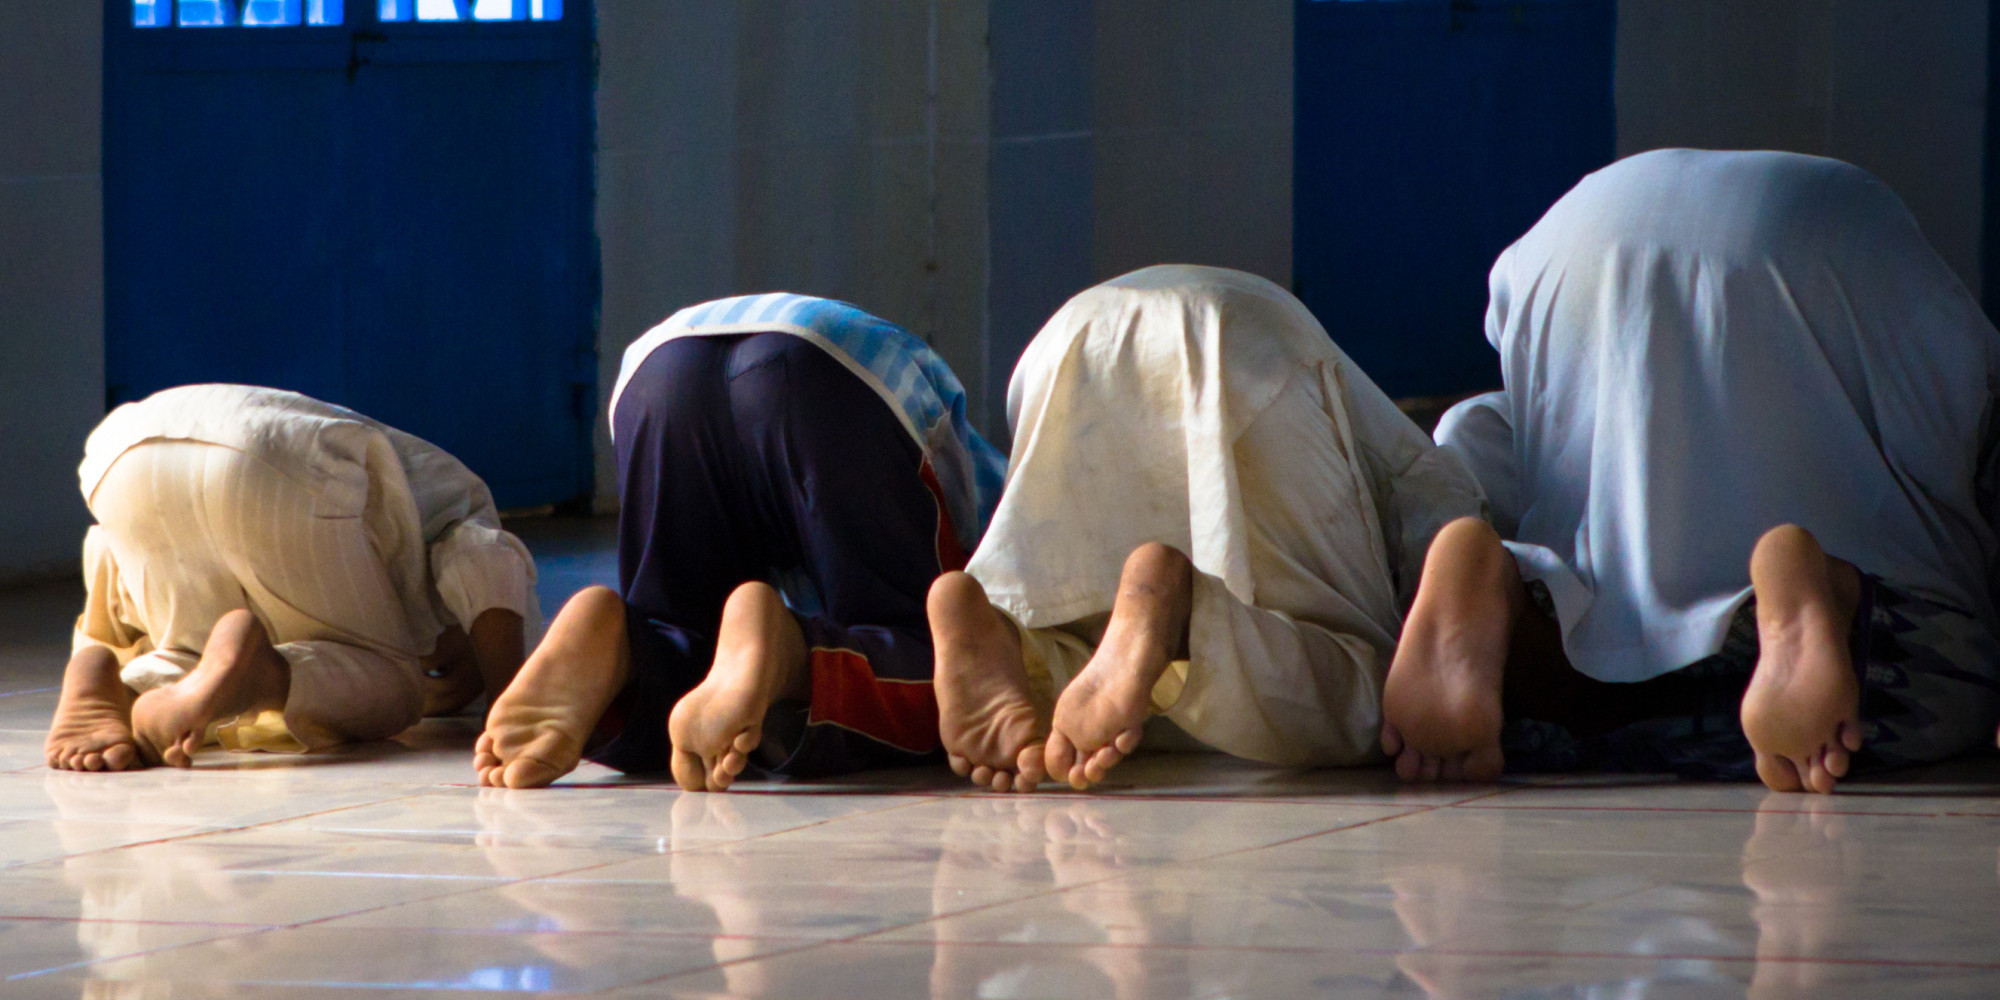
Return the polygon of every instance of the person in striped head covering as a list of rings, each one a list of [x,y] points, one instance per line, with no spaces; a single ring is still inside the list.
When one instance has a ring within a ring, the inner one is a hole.
[[[668,771],[688,790],[725,790],[750,767],[792,776],[826,775],[928,760],[940,746],[925,592],[939,573],[962,567],[992,515],[1005,474],[1005,458],[970,428],[962,385],[941,358],[915,335],[846,303],[774,292],[704,303],[676,313],[627,349],[610,407],[621,497],[619,589],[589,587],[566,605],[512,687],[496,703],[475,753],[482,784],[516,788],[545,786],[587,759],[627,772]]]

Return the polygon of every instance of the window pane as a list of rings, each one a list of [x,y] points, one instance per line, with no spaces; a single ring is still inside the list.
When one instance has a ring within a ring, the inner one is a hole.
[[[182,26],[228,26],[236,23],[235,0],[179,0],[177,23]]]
[[[301,0],[245,0],[242,10],[241,24],[245,26],[290,26],[300,24],[302,19]]]
[[[136,27],[160,27],[168,25],[171,21],[172,0],[133,0],[133,22]]]
[[[306,19],[308,24],[317,25],[339,25],[343,23],[344,7],[343,0],[306,0]]]
[[[562,16],[563,0],[377,0],[378,19],[382,22],[479,20],[483,21],[516,20],[558,21]]]
[[[471,7],[470,0],[417,0],[416,9],[417,19],[421,21],[455,21],[464,19],[462,15],[468,12],[462,9]]]
[[[474,17],[479,20],[520,20],[525,18],[527,5],[525,0],[477,0],[473,13]]]

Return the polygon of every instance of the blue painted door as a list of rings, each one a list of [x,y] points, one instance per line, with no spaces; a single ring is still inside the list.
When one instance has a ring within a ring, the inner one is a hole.
[[[1488,275],[1495,257],[1583,176],[1614,157],[1613,0],[1296,0],[1295,285],[1300,296],[1351,356],[1393,397],[1440,396],[1499,386],[1497,358],[1483,337]]]
[[[181,0],[107,0],[105,124],[108,391],[112,405],[189,382],[222,381],[278,386],[346,405],[440,444],[486,479],[504,508],[556,503],[588,493],[594,412],[596,259],[592,227],[592,10],[586,0]]]

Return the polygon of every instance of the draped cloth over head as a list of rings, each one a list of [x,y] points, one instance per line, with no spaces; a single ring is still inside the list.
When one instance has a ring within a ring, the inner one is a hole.
[[[717,300],[682,309],[627,347],[608,410],[615,414],[619,397],[636,370],[662,344],[681,337],[779,332],[797,336],[826,351],[882,397],[918,445],[936,478],[956,536],[965,551],[973,551],[990,520],[1005,477],[1006,459],[969,425],[964,388],[946,363],[923,341],[898,326],[844,302],[787,293],[770,293]]]
[[[1356,458],[1364,521],[1343,528],[1389,574],[1367,587],[1383,592],[1389,634],[1396,632],[1398,596],[1406,605],[1430,539],[1443,522],[1481,510],[1477,488],[1457,460],[1439,450],[1354,366],[1299,300],[1267,280],[1235,270],[1164,265],[1137,271],[1079,294],[1054,316],[1025,352],[1010,383],[1008,418],[1016,433],[1013,472],[990,538],[969,567],[998,603],[1031,629],[1108,611],[1126,556],[1146,541],[1160,541],[1186,552],[1198,570],[1221,581],[1238,602],[1258,605],[1258,582],[1252,570],[1244,494],[1265,485],[1239,482],[1233,445],[1302,370],[1327,385],[1319,397],[1339,404],[1331,415],[1345,453]]]
[[[1031,685],[1040,667],[1055,690],[1081,670],[1113,605],[1125,560],[1142,544],[1158,541],[1186,553],[1193,563],[1186,654],[1153,689],[1153,708],[1186,737],[1239,757],[1290,766],[1348,765],[1377,755],[1380,691],[1429,542],[1443,522],[1482,513],[1477,483],[1457,459],[1433,443],[1352,364],[1298,300],[1264,278],[1213,268],[1166,266],[1142,270],[1081,293],[1052,318],[1022,355],[1010,387],[1009,414],[1016,435],[1008,483],[991,528],[967,567],[998,607],[1019,622]]]
[[[1525,577],[1543,581],[1555,602],[1569,658],[1580,671],[1607,681],[1638,681],[1685,666],[1718,651],[1734,612],[1749,595],[1748,556],[1763,531],[1791,522],[1813,531],[1827,551],[1901,588],[1992,623],[1992,409],[2000,336],[1894,194],[1867,173],[1839,161],[1789,154],[1663,150],[1629,158],[1586,178],[1499,259],[1492,272],[1487,337],[1500,352],[1506,390],[1461,403],[1437,432],[1480,476]]]

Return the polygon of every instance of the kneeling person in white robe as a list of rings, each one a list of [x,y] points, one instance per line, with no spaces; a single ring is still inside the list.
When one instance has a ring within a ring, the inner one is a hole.
[[[82,492],[97,522],[85,538],[86,601],[46,748],[49,767],[74,770],[120,770],[154,763],[190,767],[192,754],[213,740],[231,749],[301,752],[396,735],[427,714],[447,714],[505,687],[523,660],[524,629],[536,625],[533,561],[520,541],[502,529],[490,492],[470,470],[437,447],[345,409],[290,392],[232,384],[173,388],[116,410],[91,434],[80,470]]]
[[[955,770],[995,789],[1030,788],[1051,776],[1081,788],[1098,781],[1137,745],[1149,717],[1158,715],[1202,744],[1243,758],[1283,765],[1347,765],[1376,759],[1380,689],[1427,545],[1441,523],[1483,512],[1478,484],[1455,457],[1438,449],[1346,357],[1298,300],[1264,278],[1209,268],[1155,266],[1091,289],[1066,304],[1031,343],[1014,373],[1007,402],[1014,438],[1009,478],[991,525],[965,572],[941,576],[931,595],[942,740]]]

